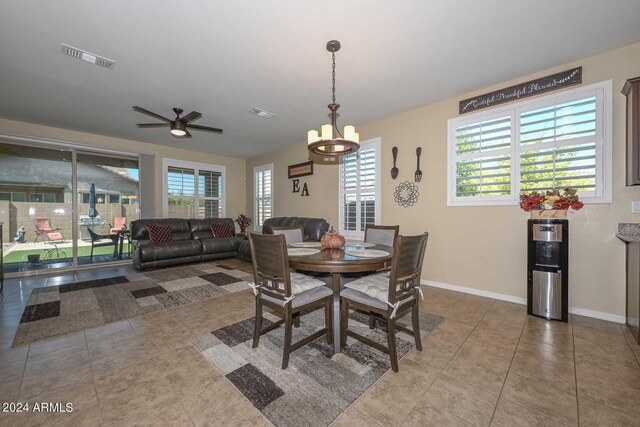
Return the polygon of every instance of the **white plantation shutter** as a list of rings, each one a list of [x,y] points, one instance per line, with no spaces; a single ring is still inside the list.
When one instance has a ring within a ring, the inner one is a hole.
[[[218,218],[222,217],[221,201],[222,193],[222,173],[215,171],[198,170],[198,174],[199,190],[198,188],[199,199],[198,218]]]
[[[494,200],[510,198],[511,194],[512,128],[512,116],[506,115],[475,123],[465,124],[455,129],[455,154],[456,158],[455,185],[456,197],[474,199],[489,199]]]
[[[596,167],[597,111],[596,96],[589,96],[551,106],[524,111],[520,115],[520,176],[521,192],[537,191],[544,192],[551,189],[569,187],[578,188],[580,196],[595,195],[597,182]]]
[[[195,197],[195,170],[186,168],[176,167],[169,166],[168,169],[167,182],[168,180],[168,192],[171,197]]]
[[[561,190],[566,187],[576,188],[581,199],[588,203],[611,203],[612,170],[611,149],[611,82],[605,82],[538,98],[534,100],[515,103],[510,106],[460,117],[449,121],[449,146],[448,205],[503,204],[517,204],[521,193],[534,191]]]
[[[380,202],[380,144],[379,139],[361,143],[361,149],[356,153],[344,156],[340,171],[340,224],[339,229],[341,233],[355,237],[361,237],[367,224],[375,224],[379,222]]]
[[[164,203],[165,209],[164,215],[168,217],[191,218],[216,218],[224,216],[224,182],[225,168],[221,166],[193,163],[170,159],[163,159],[163,167],[165,174],[165,186],[166,190]]]
[[[273,164],[269,164],[254,168],[254,229],[260,231],[265,220],[271,218],[273,214]]]

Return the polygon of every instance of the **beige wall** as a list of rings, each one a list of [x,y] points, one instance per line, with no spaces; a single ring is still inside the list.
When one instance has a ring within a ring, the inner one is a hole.
[[[526,221],[528,216],[516,206],[447,207],[447,120],[458,116],[458,100],[582,64],[584,85],[613,79],[613,204],[588,205],[581,211],[570,215],[570,307],[618,316],[625,315],[625,245],[614,236],[618,222],[640,222],[640,216],[630,213],[631,200],[640,200],[640,187],[627,188],[624,184],[625,144],[625,100],[620,91],[626,79],[640,75],[640,44],[636,44],[489,87],[357,127],[362,140],[378,137],[382,139],[382,224],[400,224],[401,233],[408,234],[429,230],[430,236],[423,275],[428,280],[521,298],[526,298]],[[322,216],[335,223],[338,213],[337,167],[316,165],[316,174],[308,179],[312,196],[306,201],[290,194],[290,182],[286,178],[286,165],[306,160],[306,147],[301,143],[286,150],[247,161],[247,206],[251,207],[252,182],[251,175],[254,166],[275,161],[276,189],[275,214]],[[423,175],[418,203],[410,208],[402,208],[393,203],[393,190],[399,182],[412,179],[415,168],[415,148],[422,146],[421,168]],[[398,162],[400,174],[397,180],[390,179],[389,171],[392,166],[391,149],[394,145],[400,148]],[[460,77],[473,70],[465,70]]]
[[[32,124],[28,123],[0,119],[0,133],[4,133],[32,137],[44,138],[86,145],[106,149],[119,150],[125,152],[155,155],[155,197],[156,205],[154,210],[157,217],[163,217],[162,196],[163,189],[162,164],[162,158],[168,158],[210,164],[226,166],[226,216],[233,217],[245,211],[245,159],[222,156],[129,140]]]
[[[310,159],[306,144],[298,144],[286,149],[259,157],[248,159],[246,164],[247,196],[246,204],[249,216],[255,218],[253,199],[253,175],[254,167],[270,163],[274,163],[274,216],[296,216],[325,218],[329,223],[337,228],[338,208],[338,174],[336,164],[329,164],[318,159],[314,164],[314,174],[309,176],[299,178],[301,189],[303,184],[307,183],[310,196],[301,197],[301,193],[292,193],[292,180],[288,179],[288,171],[287,166],[308,161]]]

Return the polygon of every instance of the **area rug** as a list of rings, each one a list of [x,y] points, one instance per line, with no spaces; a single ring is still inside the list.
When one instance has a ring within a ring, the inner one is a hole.
[[[156,311],[219,297],[225,294],[248,289],[247,282],[252,280],[252,276],[245,271],[235,269],[234,263],[225,264],[223,260],[216,263],[199,264],[195,266],[169,268],[134,274],[33,289],[24,311],[13,342],[13,346],[23,345],[35,341],[94,327]]]
[[[318,339],[292,353],[287,370],[281,370],[284,328],[278,328],[262,336],[257,349],[251,349],[254,326],[254,317],[220,329],[194,339],[192,344],[275,426],[328,426],[385,373],[391,368],[388,355],[350,338],[342,352],[334,355],[333,350],[324,337]],[[368,316],[358,313],[350,313],[349,328],[386,346],[386,330],[379,326],[374,330],[368,329]],[[320,310],[301,317],[301,328],[294,328],[293,342],[324,327],[324,312]],[[423,339],[432,333],[442,321],[443,317],[431,314],[420,313],[420,330]],[[399,331],[397,335],[397,348],[399,359],[415,347],[413,337]],[[263,328],[277,320],[274,314],[264,313]],[[411,321],[408,317],[400,319],[399,323]]]

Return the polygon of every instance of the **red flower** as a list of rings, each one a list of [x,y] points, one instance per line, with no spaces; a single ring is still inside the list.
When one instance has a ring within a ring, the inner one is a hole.
[[[576,211],[579,210],[584,207],[584,203],[578,200],[576,200],[571,204],[571,208]]]
[[[565,210],[569,209],[570,205],[570,203],[567,199],[563,198],[562,198],[553,203],[554,208],[560,210]]]

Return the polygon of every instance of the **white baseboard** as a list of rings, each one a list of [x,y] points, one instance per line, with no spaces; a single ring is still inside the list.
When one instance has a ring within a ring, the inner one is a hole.
[[[422,285],[449,290],[464,293],[515,303],[525,305],[527,301],[526,298],[503,294],[480,290],[479,289],[439,282],[422,279],[421,282]],[[569,307],[569,313],[592,318],[614,322],[614,323],[625,324],[627,319],[623,316],[574,307]]]

